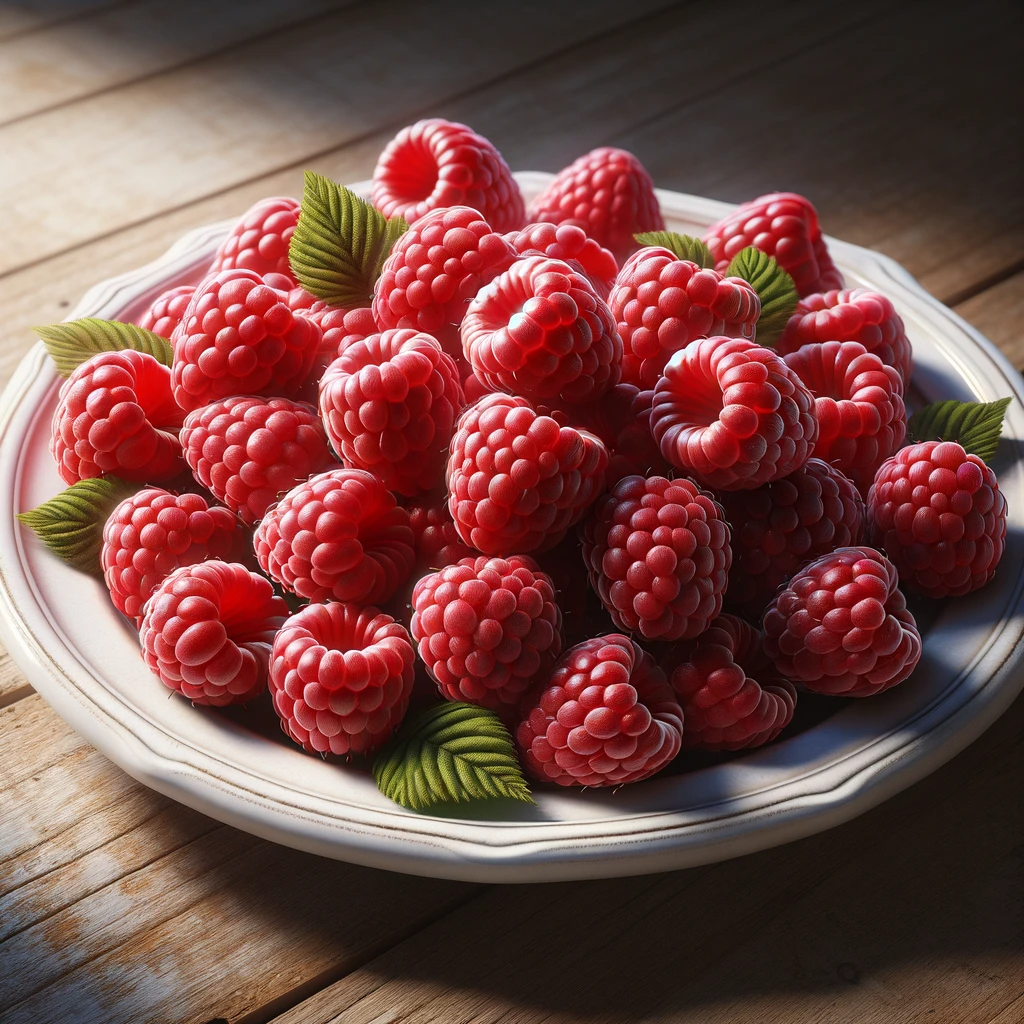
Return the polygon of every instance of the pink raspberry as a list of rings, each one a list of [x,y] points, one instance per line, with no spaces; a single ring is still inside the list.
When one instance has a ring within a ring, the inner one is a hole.
[[[432,489],[441,481],[456,418],[464,403],[456,365],[431,336],[408,329],[394,329],[351,343],[326,371],[320,383],[320,410],[329,438],[346,465],[374,472],[389,489],[408,496]]]
[[[723,613],[698,638],[684,642],[671,652],[670,659],[674,667],[668,677],[683,710],[686,726],[683,736],[683,747],[711,750],[738,750],[761,746],[773,740],[792,721],[797,697],[793,683],[778,676],[762,649],[761,632],[735,616]]]
[[[171,371],[149,354],[126,350],[101,352],[81,363],[61,386],[52,421],[50,450],[63,480],[70,485],[79,480],[113,474],[130,481],[159,482],[176,476],[184,467],[178,433],[184,415],[175,402],[171,388]]]
[[[937,598],[963,595],[989,583],[1005,550],[1007,504],[992,470],[977,455],[969,454],[956,442],[925,441],[903,448],[880,466],[868,495],[868,518],[872,542],[883,548],[896,566],[902,583],[927,596]]]
[[[275,505],[270,508],[256,530],[254,541],[256,555],[262,569],[288,590],[315,603],[332,599],[366,605],[384,601],[394,594],[408,576],[414,563],[413,538],[406,510],[396,506],[394,497],[379,479],[364,470],[347,468],[324,472],[293,488]]]
[[[247,526],[255,525],[279,496],[310,476],[336,464],[322,424],[314,407],[286,399],[249,396],[234,396],[193,411],[186,418],[180,435],[186,461],[197,481],[212,492],[217,499],[236,512]]]
[[[369,307],[359,307],[351,310],[329,306],[321,300],[312,305],[306,315],[321,328],[322,336],[315,361],[320,368],[320,375],[344,350],[352,342],[361,340],[379,331]]]
[[[195,285],[185,285],[172,288],[160,294],[138,319],[138,325],[169,340],[175,329],[180,323],[195,291]]]
[[[288,619],[274,640],[269,677],[270,692],[284,732],[310,752],[346,756],[371,753],[387,740],[406,714],[413,686],[415,652],[406,629],[391,617],[374,608],[339,602],[310,604]]]
[[[716,269],[723,273],[734,256],[747,247],[753,246],[776,259],[780,266],[791,275],[800,296],[842,288],[844,279],[833,263],[820,228],[816,210],[807,198],[795,193],[771,193],[742,204],[733,212],[707,230],[704,239],[716,260]]]
[[[804,464],[813,451],[818,432],[813,396],[793,371],[775,353],[746,340],[714,337],[694,342],[671,357],[656,387],[651,414],[651,428],[665,458],[704,485],[723,490],[750,489],[789,474]]]
[[[268,663],[274,638],[289,614],[283,598],[276,596],[269,581],[239,564],[213,560],[177,569],[159,585],[148,602],[140,630],[140,641],[144,660],[166,686],[183,694],[195,704],[219,706],[244,703],[262,692],[266,684]]]
[[[617,276],[609,303],[623,344],[622,379],[641,387],[654,388],[672,354],[699,337],[720,336],[753,338],[761,308],[760,299],[751,285],[739,278],[725,278],[714,270],[700,268],[695,263],[677,258],[670,250],[655,246],[642,248],[629,258]]]
[[[816,559],[795,575],[764,613],[764,649],[780,674],[812,692],[847,697],[868,697],[896,685],[910,675],[922,654],[922,642],[916,624],[897,585],[897,568],[881,553],[870,547],[843,547]]]
[[[211,274],[234,269],[251,271],[259,275],[275,273],[285,276],[294,282],[289,261],[289,244],[299,218],[300,205],[297,200],[287,197],[274,197],[259,201],[246,212],[221,244],[210,268]]]
[[[525,226],[521,231],[506,233],[505,238],[520,255],[540,255],[565,262],[586,276],[599,296],[607,303],[618,269],[614,255],[591,238],[579,227],[569,223],[558,225],[545,222],[537,222]]]
[[[558,173],[554,180],[529,205],[529,220],[579,226],[591,238],[613,253],[620,264],[638,247],[634,234],[665,229],[665,225],[650,176],[637,158],[625,150],[603,147],[584,155]]]
[[[687,479],[630,476],[618,481],[611,493],[600,499],[582,530],[584,559],[589,569],[591,584],[617,626],[642,634],[646,639],[671,640],[696,636],[720,613],[732,558],[729,529],[716,502]]]
[[[532,551],[554,546],[581,517],[603,489],[608,456],[602,441],[588,432],[560,426],[552,417],[538,415],[526,399],[499,394],[486,395],[462,414],[453,440],[447,471],[450,510],[461,539],[485,554],[500,555]]]
[[[651,656],[622,634],[611,634],[590,639],[565,651],[545,687],[524,699],[516,735],[526,771],[537,779],[565,786],[610,786],[639,781],[659,771],[679,754],[683,732],[683,713],[673,691]]]
[[[424,568],[437,569],[454,564],[467,557],[476,557],[476,552],[462,541],[449,511],[446,494],[423,495],[407,504],[411,529],[415,539],[414,543],[417,565]]]

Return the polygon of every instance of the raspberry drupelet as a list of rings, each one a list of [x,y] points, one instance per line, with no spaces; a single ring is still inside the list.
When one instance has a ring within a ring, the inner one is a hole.
[[[195,291],[195,285],[185,285],[172,288],[160,294],[138,319],[139,326],[168,339],[180,323]]]
[[[325,369],[352,343],[379,332],[370,307],[358,307],[350,310],[339,307],[332,307],[321,301],[317,301],[304,314],[321,328],[322,333],[312,376],[318,382]]]
[[[419,496],[406,504],[411,529],[413,533],[417,568],[435,570],[454,564],[467,557],[476,557],[477,552],[462,541],[449,510],[446,493],[436,493]]]
[[[505,238],[520,255],[539,255],[563,261],[586,276],[599,296],[607,302],[619,268],[613,254],[590,237],[578,226],[571,224],[556,225],[548,222],[537,222],[526,225],[521,231],[506,233]]]
[[[234,269],[248,270],[260,275],[275,273],[286,277],[294,288],[294,281],[289,262],[289,244],[299,218],[300,206],[299,201],[289,197],[271,197],[255,203],[240,219],[219,248],[210,269],[211,273]]]

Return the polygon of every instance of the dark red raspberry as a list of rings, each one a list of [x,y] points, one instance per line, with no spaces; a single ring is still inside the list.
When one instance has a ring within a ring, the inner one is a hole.
[[[310,604],[288,619],[276,636],[270,663],[269,689],[284,732],[310,752],[344,756],[371,753],[387,740],[406,714],[413,686],[415,652],[406,628],[376,608],[338,602]]]
[[[307,316],[321,328],[322,334],[316,361],[320,368],[320,375],[344,350],[352,342],[361,340],[379,331],[369,307],[360,307],[350,310],[330,306],[319,300],[310,307]]]
[[[249,527],[259,521],[279,496],[310,476],[335,464],[322,423],[313,406],[280,398],[234,396],[193,411],[186,418],[180,435],[185,458],[197,481],[238,514]]]
[[[377,604],[392,596],[408,576],[414,563],[413,538],[406,509],[396,506],[394,497],[379,479],[364,470],[344,468],[322,473],[295,487],[268,511],[255,532],[254,547],[261,568],[287,589],[315,603],[332,599],[360,604]]]
[[[294,283],[289,260],[289,244],[299,218],[300,205],[297,200],[287,197],[272,197],[257,202],[242,217],[219,248],[210,269],[211,273],[234,269],[248,270],[260,275],[274,273],[284,275]]]
[[[728,527],[717,504],[688,479],[630,476],[618,481],[611,493],[600,500],[583,526],[583,551],[592,584],[617,627],[638,632],[648,639],[671,640],[696,636],[720,613],[732,558]]]
[[[714,270],[702,269],[692,262],[679,259],[670,250],[659,247],[644,247],[631,256],[617,276],[609,303],[623,344],[622,380],[641,387],[654,388],[672,354],[699,337],[720,336],[753,338],[761,307],[760,300],[752,286],[740,278],[725,278]]]
[[[448,505],[461,538],[484,554],[501,555],[538,550],[556,545],[570,526],[577,522],[603,489],[608,456],[602,441],[588,432],[560,426],[554,418],[537,414],[526,399],[500,394],[486,395],[462,414],[453,439],[446,477],[450,495]]]
[[[601,147],[584,155],[558,173],[552,182],[529,205],[529,220],[579,226],[591,238],[612,252],[621,264],[638,246],[634,234],[664,229],[664,222],[650,176],[635,155],[620,149]]]
[[[168,339],[174,330],[180,323],[195,291],[195,285],[185,285],[172,288],[160,294],[138,319],[139,326]]]
[[[868,496],[868,517],[872,542],[883,548],[896,566],[902,583],[927,596],[937,598],[963,595],[990,582],[1005,549],[1007,505],[994,473],[977,455],[967,454],[957,442],[927,441],[905,447],[880,466]]]
[[[288,609],[283,599],[275,594],[269,581],[239,564],[213,560],[177,569],[160,584],[148,602],[139,633],[144,660],[166,685],[197,704],[220,706],[243,703],[260,694],[266,685],[269,658],[275,635],[287,619]]]
[[[678,755],[683,733],[683,713],[672,689],[651,656],[622,634],[611,634],[590,639],[565,651],[545,687],[524,699],[516,735],[526,770],[537,779],[565,786],[610,786],[639,781],[653,775]]]
[[[446,494],[433,494],[415,499],[407,504],[410,524],[415,540],[416,561],[419,567],[435,570],[454,564],[467,557],[476,557],[477,552],[461,540],[449,510]]]
[[[771,193],[742,204],[732,213],[708,229],[703,237],[716,260],[716,269],[723,272],[735,255],[748,246],[754,246],[772,257],[791,275],[800,296],[842,288],[844,279],[833,263],[820,228],[816,210],[807,198],[795,193]]]
[[[773,740],[792,720],[796,702],[796,690],[792,683],[778,676],[771,662],[762,651],[762,632],[735,616],[724,614],[717,618],[703,634],[674,648],[669,659],[674,666],[669,675],[669,680],[679,699],[686,723],[682,741],[683,747],[711,750],[737,750],[761,746]]]
[[[326,371],[320,383],[320,410],[330,441],[346,465],[371,471],[390,489],[408,496],[430,490],[440,484],[456,419],[464,403],[457,367],[433,337],[410,329],[394,329],[351,343]]]
[[[780,674],[811,692],[848,697],[870,696],[896,685],[910,675],[922,654],[922,642],[916,624],[897,585],[897,568],[883,555],[871,547],[845,547],[817,558],[791,579],[787,588],[778,594],[764,615],[764,649]]]
[[[61,386],[52,421],[50,451],[66,484],[111,473],[130,481],[160,482],[176,476],[184,467],[178,433],[184,414],[175,402],[171,388],[171,371],[150,355],[132,350],[102,352],[81,363]]]
[[[671,357],[656,387],[651,414],[651,429],[664,457],[706,486],[724,490],[750,489],[789,474],[804,464],[813,451],[818,432],[813,396],[793,371],[775,353],[746,340],[714,337],[694,342]]]
[[[759,622],[766,606],[779,589],[805,563],[837,548],[860,544],[864,534],[865,506],[860,494],[852,481],[841,472],[816,458],[810,458],[803,466],[786,477],[747,491],[719,492],[717,496],[732,527],[731,541],[734,558],[725,601],[725,605]]]
[[[568,223],[559,225],[546,222],[527,224],[521,231],[506,234],[505,238],[520,255],[540,255],[565,262],[586,276],[599,296],[607,302],[618,268],[614,255],[591,238],[579,227]]]

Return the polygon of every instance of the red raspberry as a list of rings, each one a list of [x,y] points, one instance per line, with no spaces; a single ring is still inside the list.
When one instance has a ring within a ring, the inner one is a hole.
[[[462,348],[476,375],[488,385],[535,400],[557,400],[570,403],[595,401],[617,382],[623,350],[608,305],[598,296],[587,278],[561,261],[533,255],[519,260],[479,292],[471,304],[461,326]]]
[[[532,551],[555,546],[569,528],[579,520],[603,489],[608,455],[599,438],[571,427],[561,427],[553,418],[537,414],[526,399],[499,394],[487,395],[463,413],[453,439],[447,473],[450,510],[461,539],[486,554],[499,555]]]
[[[299,218],[300,205],[297,200],[287,197],[275,197],[262,200],[253,205],[242,217],[219,248],[210,269],[210,274],[233,269],[249,270],[259,275],[274,273],[284,275],[295,284],[289,261],[289,244]]]
[[[413,686],[415,652],[406,629],[392,618],[373,607],[362,608],[356,604],[334,602],[306,606],[286,622],[274,640],[269,677],[270,692],[284,732],[309,752],[342,755],[371,753],[387,740],[406,714]]]
[[[622,262],[638,247],[634,234],[665,229],[665,225],[650,176],[635,155],[620,149],[601,147],[584,155],[558,173],[554,180],[529,205],[529,220],[579,226],[590,237],[609,250]]]
[[[804,464],[813,451],[818,432],[813,396],[793,371],[775,353],[746,340],[714,337],[697,341],[673,355],[655,389],[651,418],[652,431],[664,457],[705,485],[722,490],[750,489],[789,474]]]
[[[617,626],[636,632],[649,639],[672,640],[697,636],[720,613],[732,558],[728,527],[716,502],[687,479],[629,476],[619,481],[611,492],[598,502],[583,529],[583,555],[590,572],[590,582]]]
[[[707,229],[704,239],[716,260],[716,269],[723,272],[734,257],[746,247],[753,246],[776,259],[779,265],[791,275],[800,297],[843,287],[843,277],[832,261],[819,225],[817,212],[808,199],[796,193],[770,193],[740,205],[735,211]]]
[[[63,480],[68,484],[110,473],[127,480],[153,482],[171,479],[184,469],[178,433],[184,415],[175,402],[171,389],[171,371],[150,355],[132,350],[102,352],[81,363],[61,386],[53,417],[50,449]]]
[[[187,416],[180,436],[185,458],[197,481],[238,514],[244,523],[253,526],[284,491],[335,464],[322,423],[313,407],[286,399],[249,396],[234,396],[193,411]]]
[[[197,704],[220,706],[243,703],[263,692],[266,683],[268,663],[275,635],[287,619],[288,609],[283,599],[275,595],[269,581],[239,564],[213,560],[177,569],[160,584],[148,602],[139,633],[144,660],[166,685]]]
[[[411,528],[415,539],[416,564],[424,568],[437,569],[452,565],[466,557],[476,557],[476,552],[462,541],[448,508],[447,495],[425,495],[407,504]]]
[[[720,336],[753,338],[761,307],[760,299],[751,285],[739,278],[724,278],[714,270],[702,269],[692,262],[678,259],[670,250],[655,246],[642,248],[629,259],[618,274],[611,296],[610,305],[623,346],[622,376],[624,380],[641,387],[654,388],[672,354],[699,337]]]
[[[881,465],[868,495],[868,517],[872,542],[883,547],[898,569],[900,580],[914,590],[933,598],[962,595],[986,585],[993,577],[1005,547],[1007,504],[992,470],[977,455],[967,454],[957,442],[927,441],[905,447]]]
[[[683,713],[671,687],[651,656],[622,634],[610,634],[585,641],[566,651],[542,691],[524,699],[516,740],[522,752],[524,768],[535,778],[565,786],[609,786],[639,781],[653,775],[678,755],[683,733]]]
[[[796,702],[796,690],[792,683],[776,675],[771,662],[763,653],[761,632],[735,616],[723,613],[697,638],[683,643],[672,651],[670,658],[674,666],[668,677],[682,707],[686,724],[682,742],[684,747],[712,750],[737,750],[761,746],[773,740],[792,720]]]
[[[897,568],[883,555],[871,547],[842,547],[813,561],[790,580],[788,587],[776,597],[763,616],[764,649],[780,674],[815,693],[849,697],[868,697],[898,684],[910,675],[922,654],[922,642],[916,624],[897,585]]]
[[[318,349],[316,363],[322,367],[320,373],[341,354],[348,345],[355,341],[361,340],[379,331],[369,307],[360,307],[350,310],[339,307],[332,307],[319,300],[311,306],[307,316],[321,328],[322,336]]]
[[[195,291],[195,285],[185,285],[172,288],[158,296],[138,320],[138,326],[169,339],[174,330],[180,323]]]
[[[731,540],[734,558],[724,604],[759,622],[767,603],[803,564],[837,548],[860,544],[864,532],[865,506],[857,487],[842,472],[816,458],[810,458],[803,466],[786,477],[747,491],[720,492],[717,496],[732,527]]]
[[[599,296],[607,303],[618,269],[614,255],[591,238],[579,227],[568,223],[559,225],[543,222],[527,224],[521,231],[506,233],[505,238],[520,255],[540,255],[565,262],[586,276]]]
[[[345,468],[324,472],[293,488],[275,505],[270,508],[256,530],[253,544],[261,568],[287,589],[315,603],[332,599],[367,605],[387,600],[399,588],[411,571],[414,559],[413,538],[407,511],[395,505],[395,499],[380,480],[364,470]]]
[[[330,440],[346,465],[374,472],[390,490],[409,495],[431,490],[441,480],[455,421],[464,401],[456,366],[433,337],[407,329],[395,329],[352,342],[325,372],[320,385],[320,412]]]
[[[462,206],[473,208],[499,232],[517,230],[526,222],[524,202],[518,185],[503,158],[493,144],[464,125],[436,118],[420,121],[401,130],[381,154],[373,175],[372,203],[388,218],[400,215],[413,225],[434,209]]]

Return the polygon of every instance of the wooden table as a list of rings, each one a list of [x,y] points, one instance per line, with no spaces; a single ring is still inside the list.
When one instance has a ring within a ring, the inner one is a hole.
[[[816,202],[827,232],[895,256],[935,294],[1024,364],[1024,212],[1019,84],[1021,12],[1015,3],[891,5],[670,3],[665,0],[443,4],[249,0],[26,0],[0,8],[0,383],[35,341],[29,325],[60,320],[90,284],[152,259],[188,228],[239,213],[260,196],[298,192],[305,166],[344,181],[368,177],[381,146],[403,125],[430,113],[468,122],[493,140],[514,168],[555,169],[604,142],[634,150],[660,185],[735,202],[775,188],[802,191]],[[930,778],[857,820],[811,839],[715,866],[629,880],[493,888],[400,876],[301,855],[220,824],[141,787],[64,726],[0,651],[0,1020],[12,1022],[398,1021],[1015,1022],[1024,1021],[1024,699],[982,738]]]

